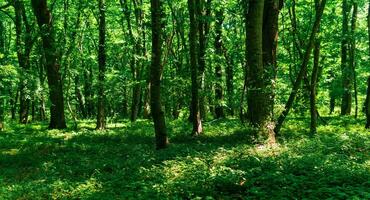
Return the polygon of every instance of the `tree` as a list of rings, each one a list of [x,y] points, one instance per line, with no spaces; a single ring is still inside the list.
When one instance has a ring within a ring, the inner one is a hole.
[[[47,0],[32,0],[32,5],[33,11],[36,17],[37,21],[39,27],[42,40],[46,63],[47,74],[49,90],[49,97],[51,102],[50,113],[51,114],[50,118],[49,129],[62,129],[66,128],[66,125],[64,111],[64,101],[62,85],[61,77],[59,72],[60,66],[57,60],[57,48],[55,43],[54,34],[53,21],[52,15],[48,8],[47,4]]]
[[[365,128],[369,129],[370,127],[370,77],[369,75],[367,82],[367,90],[365,103],[364,107],[365,109],[365,113],[367,121],[365,127]],[[368,56],[370,56],[370,0],[369,0],[367,21],[368,37]]]
[[[195,10],[196,5],[199,5],[199,0],[188,0],[188,7],[190,20],[189,42],[190,46],[189,50],[190,52],[191,78],[191,92],[192,96],[191,101],[191,108],[192,116],[191,118],[193,126],[192,135],[198,135],[202,133],[202,126],[200,113],[199,100],[199,91],[200,75],[198,74],[199,68],[197,57],[197,50],[198,52],[197,43],[198,39],[197,22],[198,19],[196,15]],[[198,2],[198,4],[195,3]]]
[[[106,58],[105,45],[106,26],[105,17],[105,12],[106,8],[105,4],[105,0],[99,0],[99,44],[98,61],[99,65],[98,84],[98,98],[97,119],[97,124],[96,129],[102,130],[105,129],[106,124],[105,123],[105,94],[104,90],[105,78]]]
[[[326,0],[322,0],[320,4],[320,7],[316,13],[315,19],[310,35],[302,63],[298,74],[293,85],[293,87],[289,96],[287,103],[286,103],[283,111],[278,118],[276,124],[274,131],[276,135],[278,135],[282,126],[282,125],[289,113],[289,112],[293,105],[293,103],[300,85],[303,78],[306,73],[308,64],[314,44],[315,38],[320,26],[321,19],[322,17],[326,2]]]
[[[248,111],[247,113],[249,122],[255,127],[259,129],[258,132],[262,134],[268,133],[267,128],[270,115],[268,100],[270,97],[268,91],[267,81],[265,79],[265,71],[263,63],[263,17],[265,1],[251,0],[249,3],[249,10],[247,18],[248,19],[247,36],[247,61],[248,91],[247,95],[248,107]]]
[[[350,7],[347,1],[348,0],[343,0],[342,9],[343,20],[342,23],[342,29],[341,58],[342,77],[343,91],[342,98],[341,111],[341,115],[350,115],[351,113],[352,101],[352,70],[349,64],[348,56],[349,46],[350,45],[349,40],[349,35],[348,18]]]
[[[151,97],[151,110],[152,116],[154,123],[156,139],[156,145],[157,149],[162,149],[166,147],[168,143],[167,133],[164,114],[161,103],[161,76],[163,69],[161,61],[162,53],[162,25],[161,21],[162,11],[162,4],[161,0],[151,0],[151,5],[152,27],[152,58],[150,71]]]
[[[222,42],[222,28],[224,17],[224,16],[222,8],[218,8],[220,9],[215,12],[216,22],[215,29],[215,33],[216,33],[214,46],[215,46],[216,59],[215,75],[216,79],[215,92],[216,101],[215,116],[216,120],[225,116],[223,106],[223,101],[224,97],[222,83],[223,72],[222,74],[221,58],[223,53],[222,50],[223,43]]]

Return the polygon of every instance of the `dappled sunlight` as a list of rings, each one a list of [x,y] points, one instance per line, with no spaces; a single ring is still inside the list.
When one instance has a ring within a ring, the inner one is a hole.
[[[370,168],[369,159],[369,134],[357,126],[349,126],[345,128],[337,128],[332,125],[320,126],[317,135],[313,137],[302,134],[296,119],[291,119],[281,138],[282,143],[272,146],[261,143],[252,135],[248,128],[242,128],[236,120],[220,120],[204,124],[206,132],[197,138],[192,138],[189,133],[183,131],[187,129],[188,123],[176,121],[169,123],[170,137],[171,144],[169,148],[159,151],[154,150],[154,131],[150,122],[143,120],[134,123],[122,122],[104,131],[89,130],[80,126],[80,130],[48,131],[43,123],[35,130],[27,126],[18,126],[0,135],[0,165],[2,169],[0,173],[0,199],[32,199],[36,197],[60,199],[118,198],[127,199],[144,199],[148,197],[155,199],[163,199],[169,196],[176,198],[219,197],[231,196],[237,198],[252,196],[264,199],[272,195],[281,198],[290,198],[286,194],[293,193],[302,196],[318,195],[322,197],[339,197],[336,191],[341,190],[344,194],[361,198],[365,197]],[[330,122],[336,123],[340,119],[332,118]],[[32,131],[32,134],[23,134],[24,130]],[[281,188],[288,192],[281,193]],[[86,127],[91,125],[84,122]],[[306,188],[303,192],[300,188]]]

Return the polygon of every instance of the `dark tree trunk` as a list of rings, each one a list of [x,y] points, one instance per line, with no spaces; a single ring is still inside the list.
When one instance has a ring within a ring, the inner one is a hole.
[[[270,96],[270,88],[266,79],[264,78],[266,77],[263,60],[263,30],[264,12],[264,8],[265,2],[258,0],[249,0],[249,10],[247,18],[248,19],[247,34],[247,62],[248,68],[247,72],[248,80],[248,89],[247,94],[248,108],[247,117],[252,126],[256,127],[258,130],[258,134],[266,136],[269,136],[269,132],[268,128],[271,115],[271,111],[269,102]]]
[[[367,121],[365,127],[367,129],[369,129],[370,127],[370,76],[368,77],[367,86],[367,90],[365,104],[365,113]]]
[[[281,9],[283,5],[283,0],[265,0],[263,19],[263,68],[265,71],[263,77],[265,84],[266,95],[268,96],[266,100],[266,105],[268,109],[270,120],[272,119],[274,112],[274,107],[275,93],[274,91],[277,73],[277,55],[278,35],[279,23],[278,25],[279,14]]]
[[[310,37],[307,45],[306,50],[299,73],[295,81],[291,92],[287,102],[283,111],[277,120],[275,129],[275,135],[279,134],[280,128],[281,130],[282,125],[289,113],[290,109],[291,109],[298,90],[300,85],[303,78],[306,73],[308,64],[314,44],[315,38],[320,26],[320,24],[324,9],[325,8],[326,0],[322,0],[320,6],[320,7],[316,13],[315,21],[311,31]]]
[[[314,45],[314,57],[312,73],[311,77],[310,94],[310,112],[311,116],[310,131],[311,135],[313,135],[317,133],[317,127],[318,111],[316,106],[317,86],[319,69],[320,59],[320,39],[316,37]],[[320,0],[315,0],[315,8],[316,12],[319,12],[320,6]]]
[[[310,129],[311,135],[312,135],[316,134],[317,130],[317,123],[318,113],[316,105],[316,99],[317,89],[316,91],[317,86],[318,74],[319,69],[320,49],[320,42],[317,38],[316,41],[314,45],[314,62],[313,69],[311,77],[311,83],[310,102],[310,106],[311,122]]]
[[[30,93],[27,79],[30,79],[29,72],[29,57],[32,47],[32,41],[30,36],[31,32],[31,28],[28,22],[24,6],[23,1],[19,0],[15,0],[13,5],[15,10],[15,17],[16,39],[16,45],[18,61],[19,66],[20,70],[20,80],[19,84],[20,92],[19,101],[20,99],[19,114],[19,122],[23,124],[28,123],[28,119],[30,104],[31,102],[29,97]],[[26,29],[24,32],[24,38],[23,35],[23,24]]]
[[[34,13],[37,19],[38,24],[41,32],[41,36],[42,40],[46,63],[47,75],[49,88],[49,92],[51,104],[50,110],[51,114],[49,128],[52,129],[62,129],[66,128],[66,125],[64,113],[64,100],[62,88],[62,83],[60,73],[60,67],[57,61],[57,51],[55,42],[54,37],[54,33],[51,14],[47,6],[47,0],[32,0],[32,5]]]
[[[222,8],[221,7],[219,11],[218,9],[215,14],[216,18],[215,33],[216,33],[215,40],[215,45],[214,43],[216,56],[215,63],[215,75],[216,79],[215,90],[216,105],[215,110],[215,118],[217,119],[225,117],[223,106],[223,101],[224,97],[223,92],[223,87],[222,78],[223,76],[221,63],[222,51],[222,28],[224,17]]]
[[[197,19],[195,11],[195,5],[199,5],[199,0],[188,0],[188,5],[190,20],[190,27],[189,38],[190,50],[189,48],[190,54],[191,76],[191,92],[192,90],[191,106],[192,118],[191,118],[193,126],[192,135],[198,135],[202,133],[202,126],[200,113],[199,100],[199,88],[200,78],[198,73],[198,69],[197,52],[198,51],[197,46],[198,37],[197,26]],[[197,1],[198,4],[194,3]]]
[[[96,129],[100,130],[104,130],[106,125],[105,118],[105,93],[104,89],[105,79],[106,61],[105,42],[106,27],[105,14],[106,7],[105,4],[105,0],[99,0],[99,42],[98,61],[99,65],[98,84],[98,97],[97,116]]]
[[[5,108],[5,101],[3,97],[5,93],[5,89],[0,83],[0,130],[1,132],[4,128]],[[0,54],[5,54],[5,28],[2,21],[1,23],[0,21]],[[1,57],[0,60],[0,66],[3,64],[2,59]],[[1,66],[0,68],[1,70]],[[0,76],[1,78],[1,74]]]
[[[205,59],[207,43],[209,28],[209,24],[205,18],[206,17],[210,16],[210,12],[211,0],[207,0],[207,5],[204,4],[206,4],[205,0],[195,0],[195,14],[197,22],[198,30],[198,35],[199,45],[197,58],[198,66],[198,76],[200,76],[199,81],[199,106],[201,117],[203,120],[206,116],[205,94],[203,92],[205,88],[205,72],[206,64]]]
[[[342,29],[341,60],[342,75],[343,87],[342,101],[341,108],[341,115],[350,115],[351,113],[352,97],[352,91],[351,87],[352,83],[352,70],[350,67],[348,59],[349,45],[348,28],[349,30],[348,23],[348,16],[349,10],[350,8],[348,3],[347,0],[343,0],[342,11],[343,16]]]
[[[367,93],[364,108],[365,106],[365,113],[367,120],[367,122],[365,128],[369,129],[370,127],[370,77],[369,75],[368,80]],[[368,12],[367,20],[368,36],[368,54],[370,57],[370,0],[367,2],[369,3]]]
[[[161,149],[166,148],[168,142],[166,126],[165,120],[164,113],[162,109],[161,98],[161,75],[163,70],[161,62],[162,50],[162,29],[161,18],[162,14],[161,7],[162,2],[159,0],[151,0],[151,8],[152,30],[152,61],[150,70],[151,98],[151,109],[152,117],[154,122],[156,141],[156,148]]]

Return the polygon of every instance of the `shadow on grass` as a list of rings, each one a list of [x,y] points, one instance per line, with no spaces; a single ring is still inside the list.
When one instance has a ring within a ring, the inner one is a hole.
[[[10,131],[0,134],[0,199],[132,199],[187,199],[210,196],[219,199],[231,198],[238,199],[265,199],[275,197],[275,199],[298,198],[332,198],[346,199],[350,197],[366,198],[369,194],[366,189],[370,187],[368,180],[370,180],[367,166],[369,147],[369,137],[362,134],[350,134],[342,135],[323,129],[315,138],[299,137],[303,129],[293,120],[289,123],[283,138],[292,140],[279,149],[258,149],[253,146],[254,138],[247,129],[243,130],[237,120],[222,120],[205,123],[206,134],[197,138],[190,138],[190,124],[179,121],[171,122],[168,127],[171,141],[170,148],[159,151],[154,151],[154,138],[152,124],[146,121],[141,121],[131,124],[124,124],[105,131],[95,131],[86,129],[91,125],[87,124],[79,132],[65,131],[46,131],[45,125],[29,126],[15,126]],[[289,137],[291,133],[297,137]]]

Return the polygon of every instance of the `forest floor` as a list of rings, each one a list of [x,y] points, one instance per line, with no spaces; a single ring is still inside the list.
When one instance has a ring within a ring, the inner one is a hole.
[[[191,125],[182,120],[167,122],[171,144],[168,149],[158,151],[154,149],[154,135],[151,122],[143,120],[133,123],[125,122],[110,124],[107,131],[95,131],[93,121],[80,122],[78,132],[71,129],[65,131],[47,130],[47,124],[17,125],[11,123],[6,131],[0,134],[0,199],[162,199],[336,199],[370,199],[370,133],[363,128],[364,121],[351,118],[326,118],[329,125],[319,127],[317,135],[312,138],[308,136],[309,119],[290,118],[279,139],[279,145],[271,147],[256,144],[254,139],[238,120],[219,120],[204,123],[206,134],[195,139],[189,136]]]

